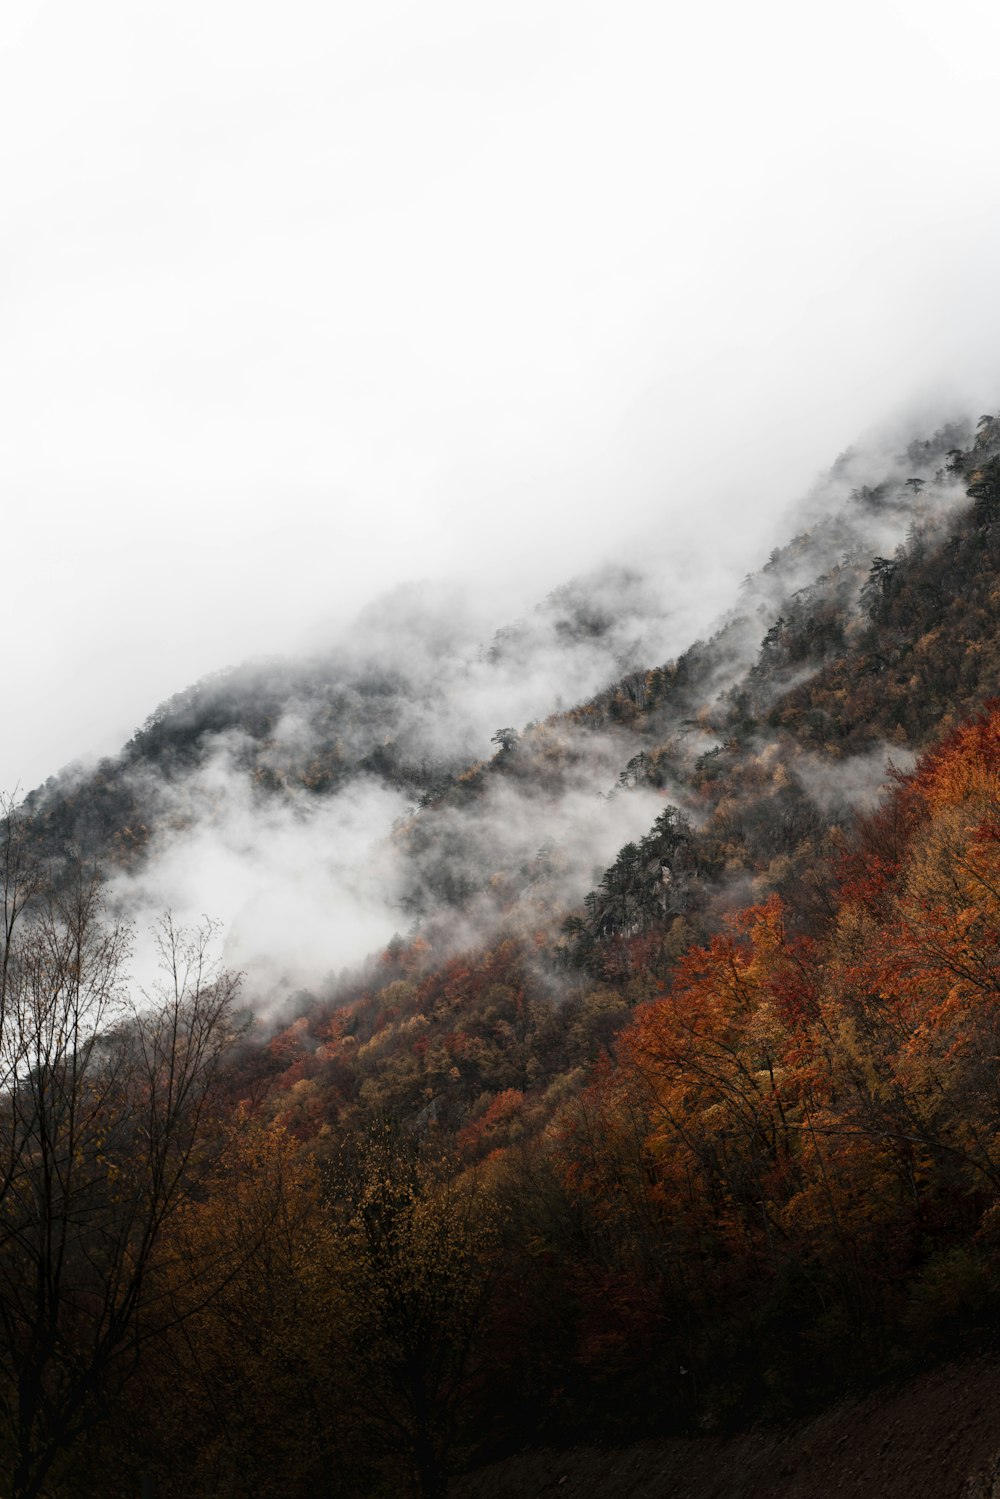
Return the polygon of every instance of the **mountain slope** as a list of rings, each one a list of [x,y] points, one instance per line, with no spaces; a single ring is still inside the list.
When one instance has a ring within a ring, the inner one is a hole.
[[[442,1496],[449,1472],[529,1444],[702,1435],[724,1471],[741,1447],[722,1440],[752,1420],[798,1420],[842,1395],[991,1342],[999,1320],[1000,1109],[995,1064],[1000,1026],[1000,720],[997,640],[1000,423],[984,418],[974,436],[949,429],[896,455],[846,456],[813,495],[811,524],[754,575],[713,634],[666,664],[640,668],[639,619],[659,630],[667,612],[628,576],[571,589],[481,653],[413,610],[402,613],[424,644],[392,662],[383,643],[303,667],[245,671],[192,690],[154,717],[117,761],[42,789],[16,820],[59,871],[72,839],[108,864],[111,910],[139,914],[175,879],[235,887],[256,1012],[213,1096],[213,1145],[222,1163],[190,1193],[151,1272],[151,1307],[169,1307],[115,1398],[120,1431],[141,1432],[141,1461],[167,1495],[266,1496],[275,1470],[286,1494]],[[77,1492],[134,1488],[139,1455],[109,1429],[100,1473],[67,1447]],[[507,696],[527,674],[531,693],[589,679],[575,706],[524,725]],[[93,1177],[116,1201],[101,1135]],[[805,1443],[824,1473],[821,1438]]]

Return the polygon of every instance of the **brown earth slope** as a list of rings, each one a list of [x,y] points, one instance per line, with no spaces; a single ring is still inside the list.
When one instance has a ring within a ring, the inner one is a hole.
[[[579,1448],[527,1452],[461,1478],[452,1488],[453,1499],[571,1499],[754,1499],[1000,1499],[1000,1359],[996,1355],[938,1369],[902,1386],[842,1401],[815,1418],[779,1429],[757,1429],[736,1437],[645,1442],[620,1449]]]

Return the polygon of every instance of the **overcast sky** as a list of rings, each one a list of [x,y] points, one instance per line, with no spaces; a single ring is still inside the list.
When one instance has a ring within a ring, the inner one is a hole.
[[[28,788],[81,752],[112,749],[166,695],[226,663],[324,638],[380,590],[403,578],[465,576],[509,610],[604,556],[668,555],[677,537],[743,571],[780,538],[774,531],[790,500],[864,428],[909,410],[995,409],[1000,399],[1000,182],[996,112],[1000,19],[987,0],[847,0],[839,5],[542,0],[305,3],[301,0],[5,0],[0,10],[0,483],[3,502],[4,706],[0,786]]]

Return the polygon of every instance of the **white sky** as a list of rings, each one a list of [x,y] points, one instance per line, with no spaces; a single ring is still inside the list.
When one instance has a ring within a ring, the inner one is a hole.
[[[723,553],[739,574],[778,541],[776,516],[859,431],[907,406],[994,409],[1000,397],[1000,180],[996,110],[1000,17],[985,0],[848,0],[844,3],[536,0],[325,0],[5,0],[0,10],[0,492],[2,496],[4,693],[0,786],[29,788],[76,754],[114,748],[159,700],[206,672],[252,654],[292,649],[402,577],[465,574],[479,588],[510,585],[510,608],[606,555],[665,553],[676,534]]]

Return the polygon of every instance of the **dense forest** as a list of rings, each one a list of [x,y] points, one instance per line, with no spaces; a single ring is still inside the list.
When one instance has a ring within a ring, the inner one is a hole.
[[[61,775],[4,812],[0,965],[0,1458],[14,1496],[444,1496],[453,1474],[523,1446],[730,1430],[819,1408],[842,1392],[925,1367],[996,1336],[1000,1301],[1000,417],[949,427],[879,462],[846,454],[807,503],[803,529],[755,574],[711,635],[664,663],[642,659],[658,611],[636,574],[614,573],[572,585],[441,676],[439,633],[418,661],[371,653],[238,671],[194,687],[156,712],[116,759]],[[269,828],[284,807],[303,826],[362,785],[399,798],[378,849],[397,936],[364,957],[328,953],[325,977],[271,999],[220,962],[219,933],[164,917],[157,931],[160,980],[130,984],[130,898],[173,839],[238,787]],[[474,712],[448,709],[448,691],[495,701],[537,664],[564,666],[547,718],[499,726],[479,759]]]

